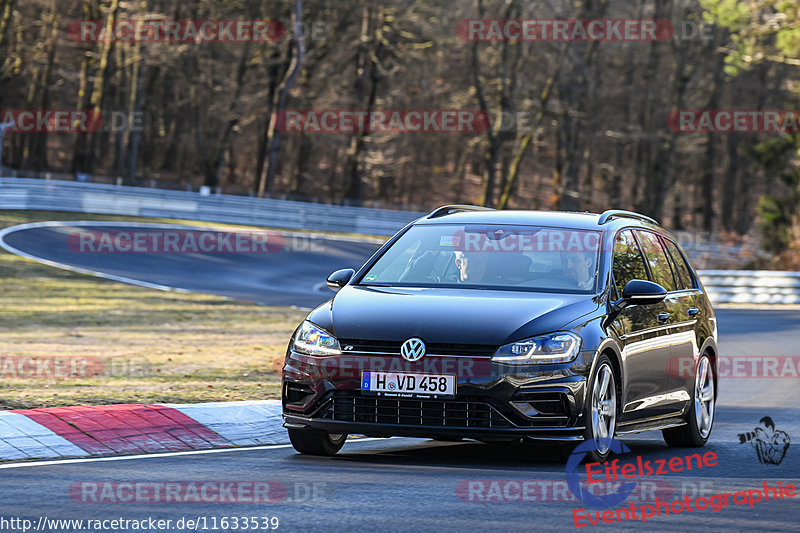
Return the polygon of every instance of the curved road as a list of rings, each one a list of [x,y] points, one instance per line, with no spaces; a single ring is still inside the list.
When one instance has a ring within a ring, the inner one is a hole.
[[[269,231],[245,232],[237,248],[235,232],[223,229],[165,224],[82,222],[45,222],[11,227],[0,232],[0,245],[7,250],[51,265],[145,286],[207,293],[271,305],[289,305],[301,307],[314,307],[333,296],[323,281],[332,272],[341,268],[358,268],[384,241],[286,232]],[[164,237],[168,234],[176,235],[175,246],[164,246]],[[139,251],[132,245],[136,234],[142,235]],[[188,237],[193,236],[197,247],[195,252]],[[210,236],[206,241],[200,241],[204,232]]]
[[[386,440],[352,439],[336,458],[299,457],[289,446],[280,446],[180,454],[1,466],[0,518],[23,517],[38,523],[39,519],[159,519],[175,521],[205,517],[206,532],[223,517],[279,517],[279,531],[340,530],[369,531],[571,531],[574,527],[572,510],[586,505],[567,500],[564,466],[556,458],[553,447],[537,445],[513,446],[439,442],[417,439],[395,438]],[[718,466],[645,479],[633,493],[648,499],[646,483],[658,478],[656,495],[670,501],[689,496],[709,496],[775,485],[800,482],[800,379],[790,374],[780,378],[722,378],[714,431],[705,451],[712,450],[718,455]],[[85,502],[74,488],[83,482],[172,482],[176,481],[221,482],[275,481],[288,490],[287,498],[272,504],[146,502],[108,504]],[[798,531],[800,508],[796,498],[729,507],[717,512],[708,509],[610,525],[587,525],[587,530],[726,531]],[[721,356],[800,356],[800,315],[797,311],[726,309],[718,310]],[[287,258],[279,260],[247,258],[248,268],[263,269],[258,300],[292,297],[285,284],[276,288],[268,282],[301,271],[309,280],[337,267],[357,266],[359,254],[368,255],[367,246],[348,244],[348,251],[324,263],[299,267]],[[739,444],[737,434],[753,430],[763,416],[771,416],[777,428],[794,439],[781,465],[761,465],[751,444]],[[459,493],[458,488],[479,480],[541,481],[532,501],[491,502],[469,501],[469,493]],[[658,433],[644,433],[622,439],[634,454],[651,461],[686,455],[691,451],[666,448]],[[4,240],[41,253],[58,244],[52,230],[33,233],[10,233]],[[235,294],[236,275],[222,273],[236,258],[227,258],[217,271],[229,296]],[[177,258],[149,257],[151,269]],[[171,279],[146,270],[136,270],[160,282]],[[207,258],[193,258],[198,268],[210,265]],[[113,267],[129,274],[134,267],[114,263]],[[181,276],[182,288],[197,287]],[[71,265],[87,265],[74,258]],[[305,282],[290,286],[298,290]],[[312,262],[323,261],[321,253]],[[42,237],[47,242],[34,245]]]

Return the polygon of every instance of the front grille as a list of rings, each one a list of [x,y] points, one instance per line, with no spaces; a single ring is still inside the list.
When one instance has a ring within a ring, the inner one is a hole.
[[[362,422],[379,424],[440,427],[479,428],[509,428],[513,425],[488,403],[472,398],[452,400],[389,398],[366,396],[349,393],[335,393],[319,415],[324,419],[348,422]]]
[[[426,354],[431,355],[456,356],[490,357],[496,352],[496,346],[492,345],[459,344],[447,343],[426,343]],[[401,341],[362,340],[344,339],[339,339],[345,353],[355,353],[385,355],[400,355]],[[347,346],[352,346],[352,349],[348,349]]]
[[[450,344],[438,343],[432,343],[427,346],[427,351],[432,354],[443,355],[461,355],[477,357],[491,357],[496,351],[498,347],[491,345]]]
[[[400,354],[400,350],[401,342],[383,341],[357,340],[339,339],[342,348],[344,353],[354,352],[363,353],[388,354]]]

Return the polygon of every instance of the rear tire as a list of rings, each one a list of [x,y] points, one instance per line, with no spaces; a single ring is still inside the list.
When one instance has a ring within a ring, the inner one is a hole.
[[[348,434],[330,434],[321,430],[299,429],[289,428],[288,431],[291,444],[296,451],[302,454],[320,456],[333,456],[342,448],[347,438]]]
[[[710,436],[714,417],[716,395],[713,368],[708,354],[704,354],[698,361],[695,371],[695,377],[691,404],[687,418],[687,424],[679,427],[662,430],[663,437],[667,445],[671,447],[703,447]]]

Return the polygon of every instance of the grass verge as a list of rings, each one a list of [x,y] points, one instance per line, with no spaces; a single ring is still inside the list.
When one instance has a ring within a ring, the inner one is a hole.
[[[163,292],[104,280],[38,264],[0,250],[0,409],[129,403],[228,401],[279,398],[279,371],[289,336],[306,312],[284,307],[269,307],[212,296]],[[174,223],[178,221],[119,216],[20,211],[0,211],[0,228],[31,222],[57,220],[137,221]],[[97,376],[63,376],[62,358],[79,358],[76,374],[83,374],[81,361],[103,361],[106,371]]]

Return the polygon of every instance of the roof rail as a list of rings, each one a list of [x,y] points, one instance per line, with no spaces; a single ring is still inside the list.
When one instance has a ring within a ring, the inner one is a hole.
[[[658,225],[656,220],[650,217],[634,212],[623,210],[606,210],[601,215],[598,221],[598,225],[602,225],[614,218],[632,218]]]
[[[425,218],[432,219],[459,212],[475,211],[494,210],[494,209],[487,207],[471,205],[448,205],[437,208]]]

